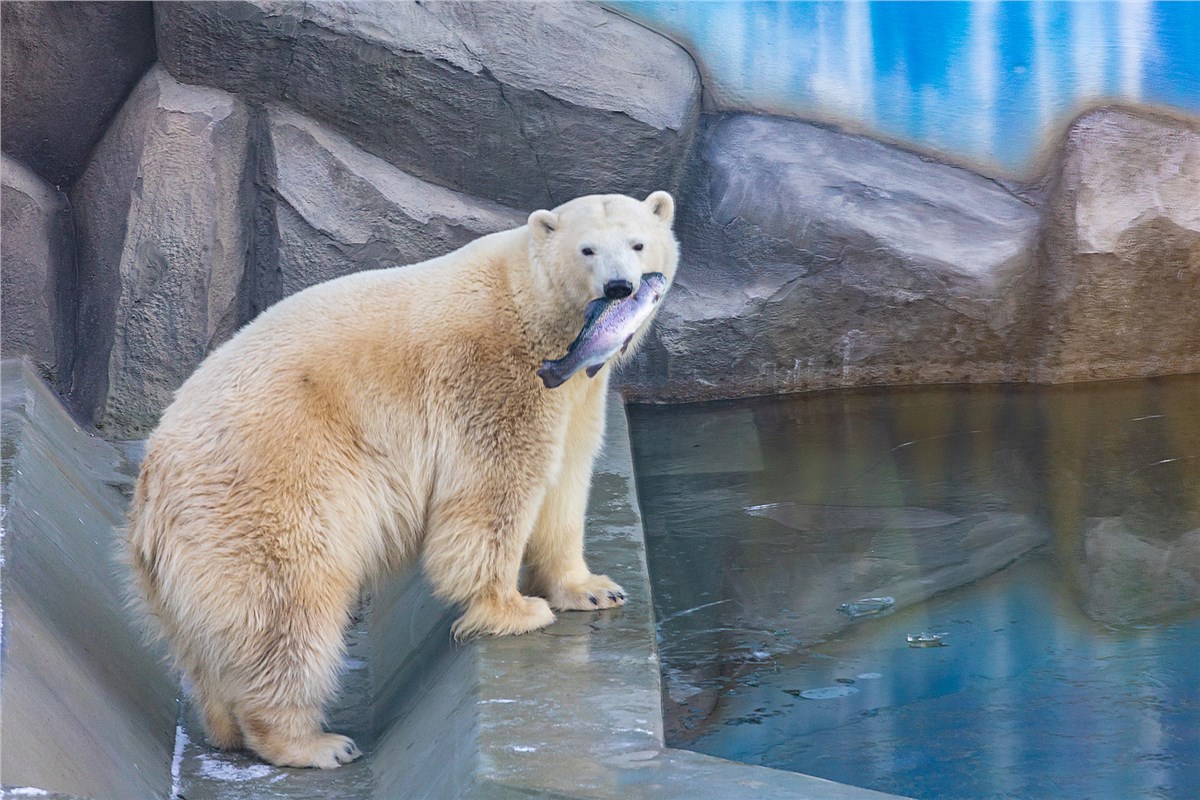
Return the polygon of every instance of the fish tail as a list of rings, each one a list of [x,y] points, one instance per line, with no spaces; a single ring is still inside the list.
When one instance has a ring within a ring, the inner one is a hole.
[[[544,361],[542,365],[536,372],[537,376],[541,378],[546,388],[551,389],[555,388],[565,382],[565,378],[558,369],[559,363],[552,361]]]

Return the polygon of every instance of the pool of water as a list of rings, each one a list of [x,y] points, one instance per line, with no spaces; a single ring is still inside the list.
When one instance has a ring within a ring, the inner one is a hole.
[[[658,626],[667,744],[735,760],[781,768],[917,798],[1196,798],[1200,789],[1200,375],[1174,378],[1052,387],[977,386],[845,391],[714,404],[629,409]],[[909,636],[936,638],[923,648]]]

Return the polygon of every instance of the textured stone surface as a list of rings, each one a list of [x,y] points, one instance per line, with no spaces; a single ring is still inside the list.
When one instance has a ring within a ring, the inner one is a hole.
[[[700,399],[863,384],[1001,380],[1020,376],[1012,355],[1020,343],[1019,288],[1030,272],[1039,211],[990,179],[864,138],[790,120],[741,115],[711,119],[693,177],[682,197],[678,227],[685,258],[643,353],[624,373],[634,398]]]
[[[1200,173],[1200,120],[1189,121],[1107,107],[1084,115],[1070,128],[1057,161],[1057,174],[1050,200],[1050,219],[1041,256],[1039,294],[1033,307],[1039,342],[1038,380],[1068,381],[1200,371]]]
[[[64,196],[22,164],[4,155],[1,168],[3,194],[0,211],[3,247],[3,268],[0,272],[0,353],[6,358],[23,355],[33,360],[44,375],[54,380],[61,376],[70,356],[74,259],[70,208]]]
[[[5,360],[0,380],[3,385],[3,504],[0,531],[3,613],[0,618],[3,659],[0,694],[3,706],[0,769],[6,787],[33,787],[44,792],[0,792],[7,797],[40,796],[49,792],[104,800],[170,796],[172,743],[177,714],[176,685],[169,678],[159,649],[146,647],[125,606],[123,586],[113,560],[119,528],[124,522],[125,494],[132,491],[133,473],[116,448],[75,425],[51,390],[20,362]]]
[[[163,63],[181,81],[215,86],[259,100],[284,100],[310,115],[339,126],[356,144],[423,179],[523,208],[551,206],[581,194],[613,190],[637,195],[672,186],[699,111],[700,84],[696,68],[682,47],[593,3],[296,3],[266,2],[160,4],[155,15]]]
[[[230,336],[248,315],[243,283],[248,243],[248,189],[244,178],[248,157],[248,114],[242,101],[220,90],[189,87],[175,82],[164,70],[155,66],[137,86],[97,149],[71,196],[76,212],[80,283],[79,341],[71,398],[78,412],[101,425],[109,436],[134,437],[150,431],[173,394],[211,348]]]
[[[422,181],[359,149],[327,127],[278,105],[267,111],[270,137],[267,240],[256,249],[263,259],[255,303],[261,307],[314,284],[357,271],[415,263],[450,252],[483,235],[525,224],[526,214]]]
[[[133,85],[156,58],[152,4],[133,2],[5,2],[0,7],[4,34],[0,42],[3,75],[0,132],[4,151],[23,161],[56,186],[66,186],[80,174],[95,143]]]

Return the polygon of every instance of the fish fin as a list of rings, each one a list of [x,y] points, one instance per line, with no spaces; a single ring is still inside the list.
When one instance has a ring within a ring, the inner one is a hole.
[[[589,378],[593,377],[603,368],[604,364],[602,361],[602,363],[593,365],[586,368],[586,373]]]
[[[584,313],[586,319],[590,320],[594,315],[597,312],[612,302],[612,301],[602,297],[590,301],[586,307]]]
[[[633,337],[633,334],[630,334],[625,340],[621,348],[620,353],[624,355]]]

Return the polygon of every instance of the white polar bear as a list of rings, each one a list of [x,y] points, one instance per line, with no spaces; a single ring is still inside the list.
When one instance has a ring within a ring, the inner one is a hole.
[[[348,737],[321,732],[323,707],[336,688],[345,626],[361,585],[371,577],[419,556],[437,594],[464,607],[455,635],[524,633],[553,622],[553,610],[609,608],[624,603],[623,589],[607,577],[590,573],[583,556],[584,515],[593,462],[602,438],[609,368],[591,380],[581,372],[556,389],[547,389],[535,373],[544,360],[560,357],[581,327],[584,306],[599,295],[636,291],[641,275],[659,271],[672,280],[678,260],[672,196],[660,190],[641,202],[621,195],[588,196],[530,215],[528,225],[482,238],[448,255],[408,267],[353,274],[300,292],[268,310],[207,358],[177,394],[149,441],[130,516],[125,546],[138,597],[190,682],[211,743],[222,748],[248,747],[273,764],[333,768],[360,755]],[[529,566],[529,597],[517,589],[522,560]]]

